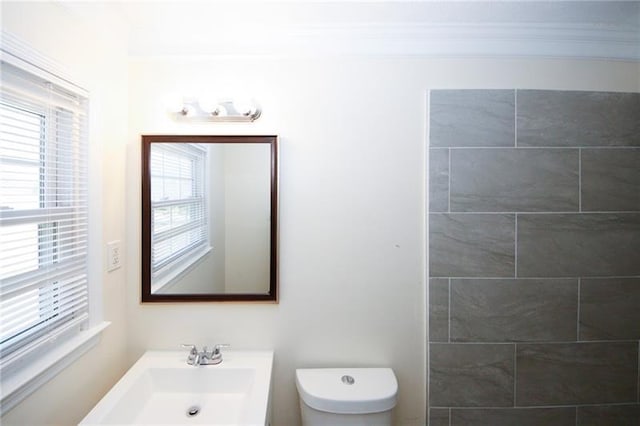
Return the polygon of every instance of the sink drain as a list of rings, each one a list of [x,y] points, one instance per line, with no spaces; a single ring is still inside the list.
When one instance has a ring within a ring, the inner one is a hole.
[[[190,406],[192,407],[188,408],[187,413],[186,413],[188,417],[193,417],[197,415],[200,411],[200,407],[198,406]]]

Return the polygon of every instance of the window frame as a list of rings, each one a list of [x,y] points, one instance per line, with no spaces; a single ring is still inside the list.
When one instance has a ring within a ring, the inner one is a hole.
[[[43,275],[49,275],[54,271],[68,268],[68,264],[77,262],[73,253],[63,253],[70,248],[74,253],[82,243],[77,241],[78,236],[75,230],[69,236],[67,231],[60,231],[61,223],[67,218],[75,216],[82,209],[82,205],[64,206],[58,204],[70,194],[63,190],[59,180],[60,172],[58,168],[48,166],[65,153],[59,138],[46,136],[53,133],[54,123],[59,121],[62,111],[52,108],[35,111],[8,101],[0,99],[0,108],[12,109],[37,116],[39,120],[40,133],[37,139],[38,160],[2,159],[2,163],[19,165],[36,166],[39,192],[36,196],[38,207],[2,210],[2,226],[23,225],[35,225],[36,240],[34,250],[37,264],[35,268],[19,272],[4,278],[0,275],[4,287],[13,288],[26,281],[37,283]],[[7,336],[8,343],[3,350],[7,351],[6,358],[11,359],[17,355],[11,355],[24,346],[29,346],[29,342],[48,334],[47,329],[59,322],[65,323],[53,307],[49,313],[41,306],[58,302],[62,296],[61,284],[57,282],[45,287],[34,287],[33,290],[38,290],[37,322],[16,331],[13,336]],[[72,238],[72,243],[57,244],[61,238]],[[60,219],[45,223],[52,212]],[[5,372],[5,356],[3,355],[0,364]],[[74,221],[73,225],[75,229],[79,225]],[[32,334],[25,339],[24,335]],[[82,318],[75,321],[82,322]]]
[[[109,322],[103,321],[102,298],[102,272],[103,268],[101,244],[102,236],[101,187],[101,159],[99,146],[91,142],[91,135],[87,132],[85,142],[87,150],[88,184],[87,240],[88,254],[86,262],[87,286],[89,301],[87,323],[81,330],[58,328],[41,349],[19,357],[16,362],[0,375],[0,385],[2,389],[0,404],[0,415],[3,415],[70,365],[99,342],[101,332],[109,326]],[[59,65],[42,55],[20,39],[7,31],[1,30],[3,42],[0,46],[0,61],[18,69],[24,73],[50,82],[60,88],[76,94],[86,99],[88,110],[85,118],[87,126],[92,122],[91,107],[91,99],[88,91],[77,85]]]

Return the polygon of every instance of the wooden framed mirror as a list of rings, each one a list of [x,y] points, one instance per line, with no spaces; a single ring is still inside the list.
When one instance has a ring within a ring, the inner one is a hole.
[[[143,303],[156,302],[251,301],[277,302],[278,280],[277,229],[278,146],[275,136],[142,135],[142,270],[141,299]]]

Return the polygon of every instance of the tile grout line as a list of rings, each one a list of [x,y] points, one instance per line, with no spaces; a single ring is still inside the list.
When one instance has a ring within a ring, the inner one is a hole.
[[[566,404],[540,405],[530,405],[515,407],[519,410],[544,409],[547,408],[580,408],[584,407],[588,408],[593,407],[624,407],[635,406],[637,402],[634,401],[630,402],[614,402],[573,404],[571,405]],[[467,410],[490,409],[510,409],[511,407],[488,405],[490,406],[457,406],[453,407],[435,406],[433,408],[446,410],[447,409]]]
[[[451,426],[451,425],[452,419],[451,421],[452,415],[452,409],[450,406],[448,409],[448,422],[449,426]]]
[[[451,170],[451,166],[452,160],[451,162],[452,150],[450,149],[447,150],[448,156],[448,209],[448,213],[451,213],[451,174],[452,176]]]
[[[579,202],[578,211],[582,213],[582,148],[578,148],[578,179],[579,177],[578,186],[578,192],[579,190],[578,198]]]
[[[514,373],[513,398],[513,407],[516,408],[517,406],[517,375],[517,343],[515,343],[514,346],[514,359],[513,363]]]
[[[483,345],[498,345],[505,346],[517,344],[520,345],[567,345],[571,344],[575,345],[596,344],[625,343],[631,343],[636,344],[639,340],[630,339],[600,340],[583,340],[577,341],[572,338],[571,339],[553,340],[544,340],[522,341],[515,342],[513,341],[508,341],[488,340],[469,342],[471,341],[464,341],[450,342],[452,343],[460,346]],[[449,342],[441,341],[432,341],[431,345],[448,345]]]
[[[514,228],[515,226],[514,235],[515,233],[514,253],[514,272],[515,278],[518,278],[518,213],[515,213],[515,223]]]
[[[430,371],[431,364],[430,348],[431,350],[430,313],[431,309],[430,304],[430,292],[431,286],[429,260],[430,227],[429,226],[431,210],[430,188],[432,184],[430,177],[431,170],[430,166],[431,156],[431,115],[432,117],[431,106],[432,92],[428,88],[426,99],[426,127],[425,131],[426,135],[426,170],[423,178],[425,182],[424,194],[427,198],[426,209],[424,220],[425,230],[423,246],[425,250],[425,263],[424,272],[426,284],[426,302],[426,313],[423,320],[426,329],[425,344],[425,382],[425,394],[424,401],[426,405],[426,420],[427,426],[430,425],[431,402],[430,398],[431,394]]]
[[[514,91],[514,145],[517,149],[518,145],[518,128],[517,124],[518,118],[518,103],[517,101],[518,91],[516,88]]]
[[[577,210],[573,211],[520,211],[517,213],[531,216],[548,215],[599,215],[608,214],[612,215],[639,214],[640,210],[612,210],[608,211],[604,210],[594,211],[580,211]],[[513,215],[514,211],[457,211],[453,212],[439,211],[433,211],[429,214],[445,214],[450,213],[460,215]]]
[[[510,276],[480,277],[466,276],[454,276],[450,277],[444,276],[430,276],[429,279],[449,279],[447,278],[463,280],[509,280],[514,278]],[[521,280],[575,280],[579,277],[571,276],[524,276],[518,278]],[[611,279],[615,278],[622,279],[636,279],[640,278],[640,275],[596,275],[583,278],[588,279],[605,279],[603,278]]]
[[[448,319],[447,323],[448,329],[448,337],[447,342],[451,344],[451,278],[448,278]]]
[[[576,338],[576,342],[580,341],[580,317],[581,311],[580,313],[581,299],[581,277],[578,277],[578,281],[577,296],[578,300],[577,301],[577,319]]]
[[[517,147],[520,150],[535,150],[539,149],[556,150],[573,150],[578,149],[601,150],[640,150],[640,146],[627,145],[611,146],[593,145],[595,146],[583,145],[569,145],[565,146],[551,145],[529,146],[521,145]],[[467,146],[458,145],[448,146],[433,146],[429,148],[436,149],[467,150],[490,149],[514,149],[514,146],[504,145],[496,145],[492,146],[488,145],[479,145],[475,146],[471,145]]]

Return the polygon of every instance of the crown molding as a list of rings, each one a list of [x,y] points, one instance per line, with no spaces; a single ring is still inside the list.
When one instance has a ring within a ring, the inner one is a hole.
[[[138,34],[130,43],[129,53],[133,56],[164,55],[378,55],[401,55],[435,57],[552,57],[636,61],[640,61],[640,32],[586,27],[571,27],[532,25],[490,25],[414,24],[410,25],[356,25],[300,27],[272,30],[253,37],[228,39],[194,38],[188,42],[151,35]]]
[[[140,2],[118,4],[130,25],[129,52],[131,56],[172,55],[413,55],[432,57],[551,57],[640,61],[640,1],[572,1],[492,1],[441,2],[433,1],[303,1],[298,3],[287,1],[239,1],[193,2],[144,3]]]

